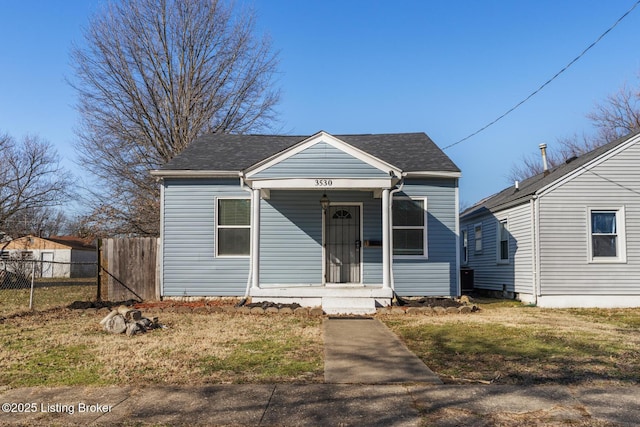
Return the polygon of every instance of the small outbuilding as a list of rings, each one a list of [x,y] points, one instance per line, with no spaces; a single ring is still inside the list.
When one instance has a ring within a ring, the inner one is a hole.
[[[97,269],[97,254],[95,245],[81,238],[69,236],[55,236],[44,238],[29,235],[0,244],[0,264],[6,268],[11,261],[37,260],[37,276],[45,278],[68,278],[95,277]]]

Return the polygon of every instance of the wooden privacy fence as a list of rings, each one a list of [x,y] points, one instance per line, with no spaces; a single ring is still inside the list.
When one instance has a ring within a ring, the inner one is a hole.
[[[112,238],[99,241],[99,255],[100,269],[98,294],[101,300],[120,301],[132,299],[143,300],[155,300],[160,298],[158,275],[158,252],[159,238]]]

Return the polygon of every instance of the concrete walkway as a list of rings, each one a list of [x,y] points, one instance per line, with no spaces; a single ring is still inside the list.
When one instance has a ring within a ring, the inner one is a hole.
[[[356,384],[428,383],[433,384],[442,384],[441,380],[413,353],[409,351],[402,341],[377,319],[369,318],[329,318],[324,320],[325,378],[325,383]]]

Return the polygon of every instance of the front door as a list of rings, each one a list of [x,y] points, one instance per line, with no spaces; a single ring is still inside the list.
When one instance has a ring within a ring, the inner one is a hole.
[[[361,278],[360,266],[361,262],[360,206],[346,205],[330,205],[327,210],[325,217],[325,279],[326,283],[361,283]]]

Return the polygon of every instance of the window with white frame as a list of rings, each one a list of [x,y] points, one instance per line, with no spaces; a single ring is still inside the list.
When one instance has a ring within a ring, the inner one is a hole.
[[[426,199],[394,198],[392,211],[393,221],[393,254],[396,256],[427,256],[426,247]]]
[[[216,227],[216,254],[219,256],[249,256],[250,252],[250,223],[251,203],[250,199],[230,198],[217,198],[217,204]]]
[[[481,252],[482,250],[482,237],[483,233],[482,229],[482,225],[483,224],[479,223],[474,225],[474,236],[475,248],[475,252]]]
[[[462,239],[462,263],[464,264],[468,264],[469,257],[468,238],[468,231],[466,230],[462,230],[461,241]]]
[[[498,259],[497,259],[499,263],[507,263],[509,260],[509,242],[508,221],[507,219],[503,219],[498,221],[497,246],[497,251]]]
[[[608,209],[600,209],[590,208],[588,216],[589,222],[589,258],[591,262],[626,262],[626,257],[624,212],[624,208]]]

